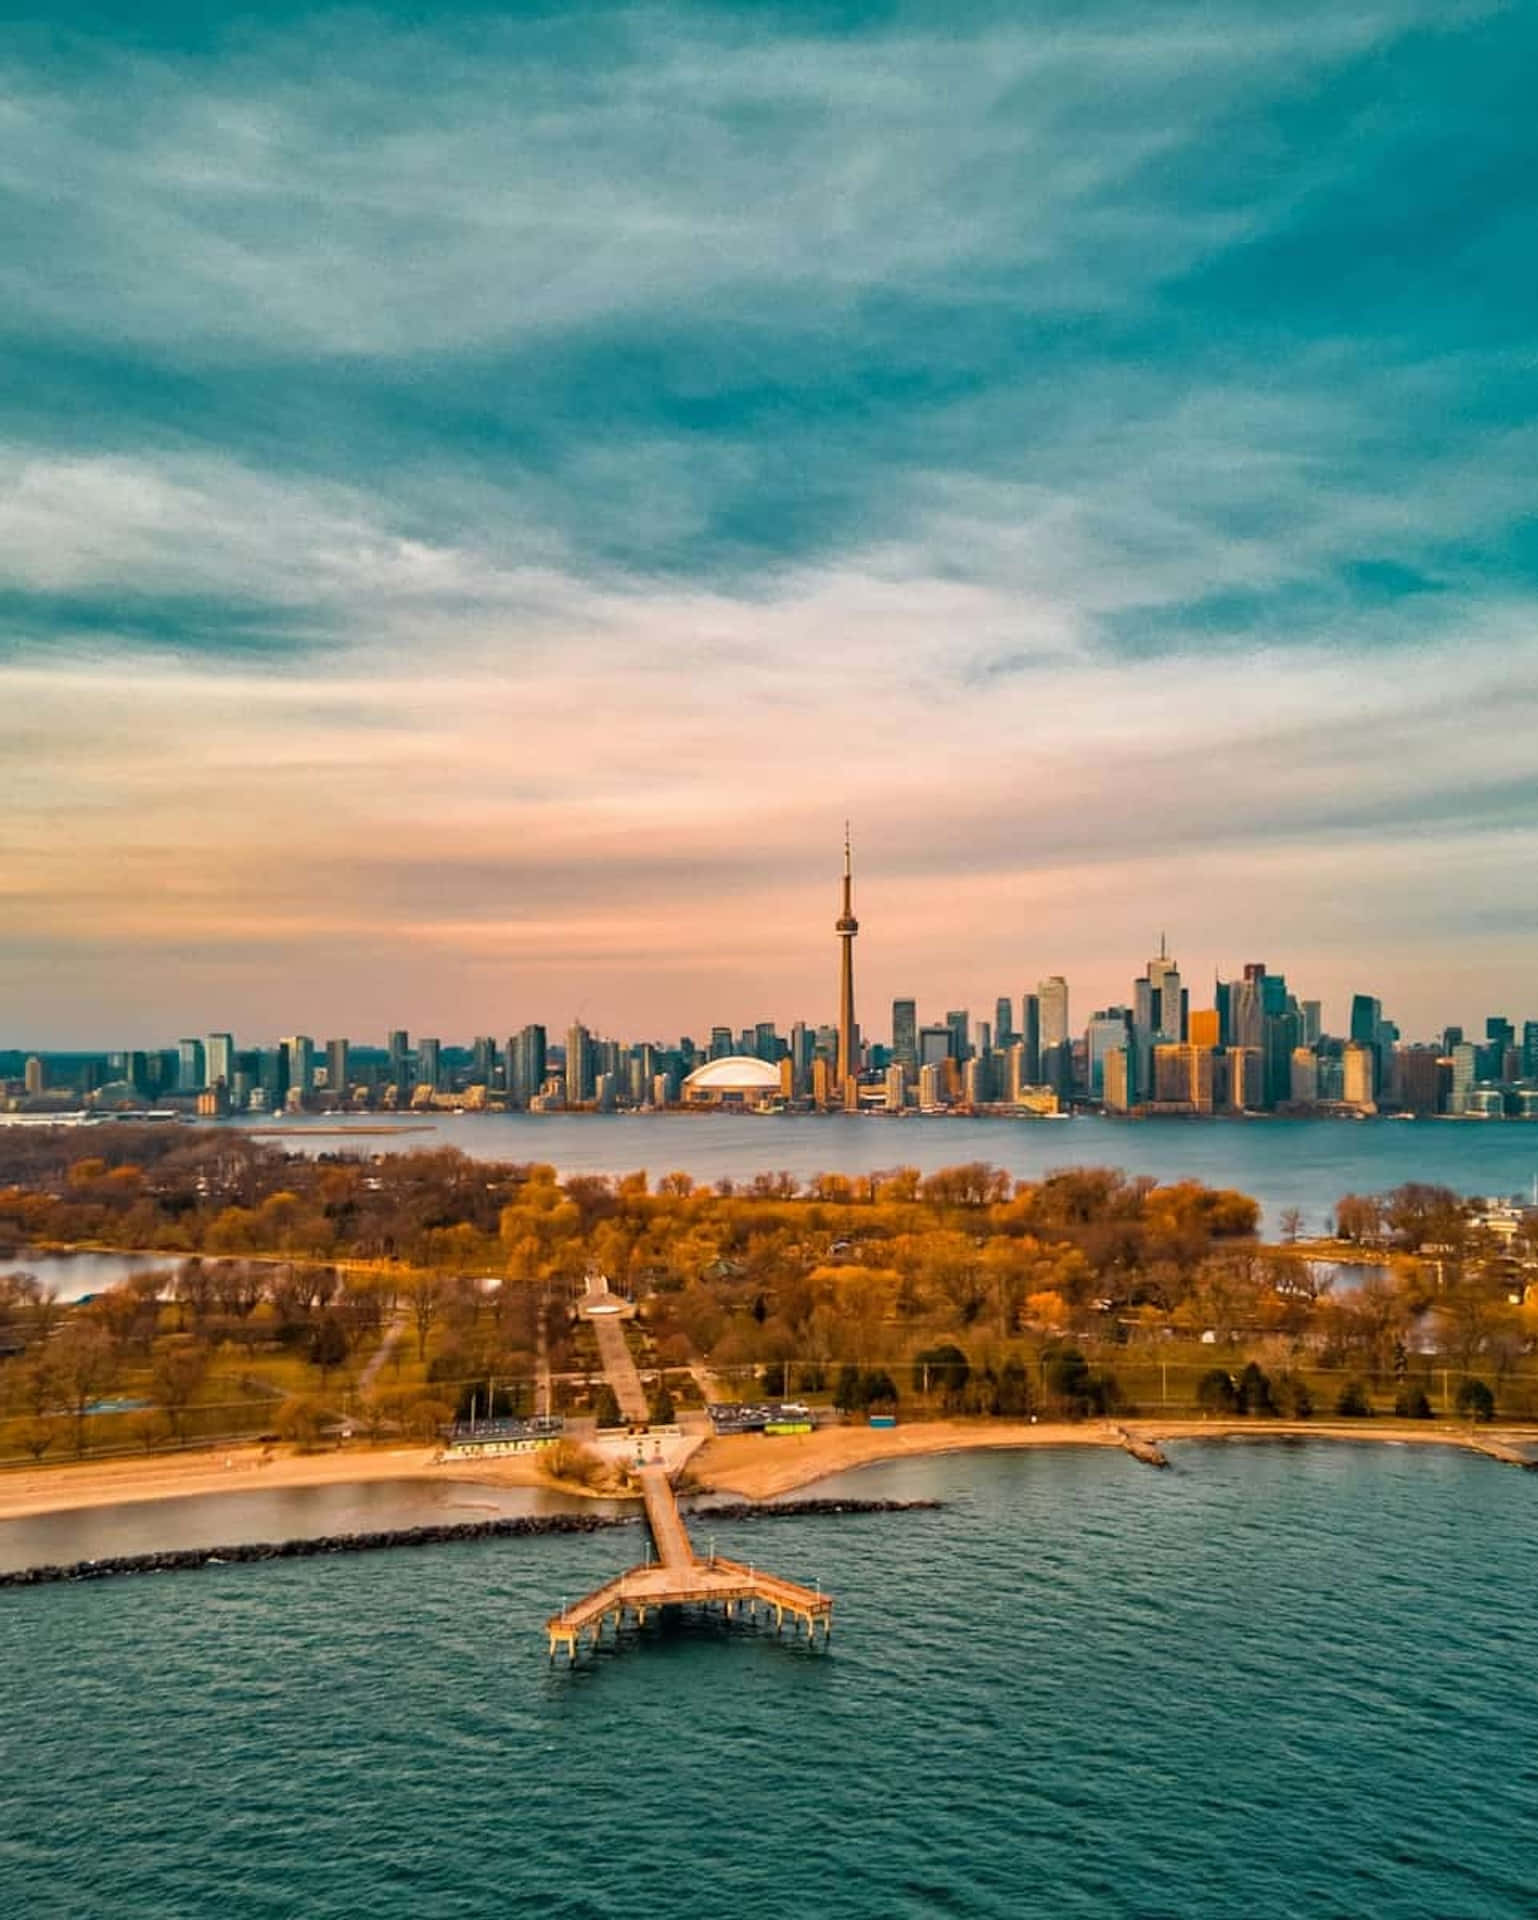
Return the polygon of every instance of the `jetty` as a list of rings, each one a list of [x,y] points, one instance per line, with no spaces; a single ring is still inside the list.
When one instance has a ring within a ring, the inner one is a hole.
[[[710,1610],[728,1620],[739,1619],[803,1633],[808,1645],[826,1644],[832,1632],[832,1597],[753,1566],[710,1554],[697,1555],[677,1502],[669,1471],[661,1461],[648,1461],[636,1469],[656,1559],[631,1568],[548,1619],[546,1626],[551,1661],[564,1651],[570,1664],[578,1660],[585,1639],[596,1650],[607,1631],[615,1638],[626,1625],[642,1628],[665,1608],[685,1606]],[[645,1422],[647,1409],[640,1379],[624,1335],[624,1321],[634,1309],[609,1291],[604,1275],[590,1275],[580,1310],[592,1323],[606,1378],[626,1419]]]

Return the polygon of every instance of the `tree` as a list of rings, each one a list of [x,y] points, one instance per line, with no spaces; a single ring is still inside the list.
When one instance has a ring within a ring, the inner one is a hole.
[[[338,1316],[328,1312],[322,1316],[316,1326],[309,1345],[309,1359],[321,1371],[323,1382],[331,1371],[346,1360],[349,1348],[346,1330]]]
[[[614,1428],[624,1425],[624,1419],[616,1396],[611,1386],[606,1381],[599,1389],[595,1399],[595,1411],[596,1423],[599,1428]]]
[[[1305,1381],[1295,1373],[1287,1372],[1278,1376],[1273,1389],[1277,1412],[1283,1417],[1298,1420],[1306,1420],[1312,1416],[1314,1409],[1313,1396]]]
[[[913,1391],[925,1394],[936,1392],[941,1394],[947,1406],[953,1406],[963,1395],[971,1374],[971,1367],[966,1355],[958,1346],[949,1343],[919,1351],[913,1358]]]
[[[1428,1397],[1423,1388],[1406,1383],[1400,1387],[1395,1399],[1394,1412],[1397,1417],[1409,1419],[1428,1420],[1433,1417],[1433,1411]]]
[[[659,1377],[649,1404],[649,1422],[654,1425],[671,1425],[676,1418],[676,1410],[672,1394],[665,1376]]]
[[[1023,1362],[1017,1357],[1011,1356],[1001,1367],[993,1393],[991,1410],[994,1415],[1005,1418],[1024,1419],[1032,1410],[1032,1397],[1029,1376]]]
[[[1295,1243],[1299,1238],[1302,1230],[1303,1218],[1301,1210],[1295,1206],[1284,1209],[1280,1217],[1281,1228],[1284,1241],[1289,1244]]]
[[[1494,1395],[1488,1384],[1478,1377],[1470,1376],[1461,1382],[1455,1398],[1455,1406],[1460,1417],[1476,1422],[1489,1422],[1494,1418],[1496,1407]]]
[[[1336,1400],[1335,1409],[1337,1416],[1352,1418],[1371,1417],[1372,1409],[1365,1387],[1360,1380],[1352,1379],[1343,1386]]]
[[[1276,1410],[1270,1379],[1254,1360],[1246,1364],[1240,1375],[1235,1396],[1237,1411],[1247,1415],[1271,1416]]]
[[[1214,1368],[1205,1373],[1197,1383],[1196,1392],[1197,1404],[1205,1414],[1231,1415],[1237,1410],[1238,1394],[1233,1377],[1225,1369]]]
[[[51,1371],[74,1414],[77,1456],[84,1453],[85,1421],[90,1405],[109,1390],[117,1373],[117,1358],[111,1340],[102,1328],[77,1315],[68,1320],[58,1337],[50,1344]]]
[[[313,1401],[302,1397],[294,1397],[285,1402],[279,1412],[277,1425],[279,1433],[303,1451],[318,1446],[322,1430],[322,1416],[320,1410]]]
[[[156,1357],[152,1371],[151,1390],[156,1403],[164,1410],[174,1435],[179,1442],[185,1439],[185,1427],[187,1412],[203,1383],[208,1367],[207,1349],[188,1340],[179,1340],[162,1349]]]
[[[425,1360],[428,1337],[442,1304],[444,1289],[441,1276],[430,1272],[413,1273],[406,1283],[404,1290],[417,1334],[419,1362]]]

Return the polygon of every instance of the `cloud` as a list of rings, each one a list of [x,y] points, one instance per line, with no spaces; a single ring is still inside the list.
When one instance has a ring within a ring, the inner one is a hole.
[[[861,980],[977,1001],[1066,964],[1107,999],[1159,924],[1229,964],[1238,928],[1342,991],[1363,964],[1403,980],[1418,1019],[1438,1017],[1431,954],[1478,962],[1479,992],[1515,995],[1523,978],[1510,877],[1532,853],[1526,805],[1537,604],[1530,476],[1538,451],[1530,117],[1506,110],[1535,41],[1520,11],[1388,1],[1349,8],[1081,9],[1069,20],[897,12],[834,32],[813,12],[562,11],[542,18],[303,16],[157,43],[151,24],[14,45],[0,102],[1,338],[19,376],[0,399],[0,790],[7,827],[0,985],[18,1014],[62,1007],[60,981],[91,981],[105,1020],[203,997],[207,1021],[290,1022],[294,984],[383,1024],[413,995],[489,1026],[578,994],[608,1024],[707,1025],[734,995],[787,1018],[826,997],[827,850],[854,813],[869,904]]]

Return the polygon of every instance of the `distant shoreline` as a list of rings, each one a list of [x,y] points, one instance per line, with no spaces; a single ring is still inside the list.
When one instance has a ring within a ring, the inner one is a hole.
[[[843,1473],[892,1461],[961,1453],[1063,1447],[1128,1448],[1128,1441],[1157,1445],[1189,1440],[1296,1441],[1318,1440],[1453,1447],[1507,1464],[1538,1467],[1538,1426],[1505,1426],[1474,1430],[1383,1418],[1347,1423],[1232,1420],[1054,1422],[924,1421],[886,1429],[832,1426],[804,1436],[739,1435],[707,1440],[689,1462],[689,1490],[758,1501],[782,1497]],[[321,1454],[247,1445],[165,1456],[22,1466],[0,1470],[0,1522],[189,1497],[375,1483],[390,1480],[451,1482],[572,1493],[580,1490],[555,1485],[541,1472],[536,1454],[485,1461],[443,1460],[435,1448],[356,1446]]]

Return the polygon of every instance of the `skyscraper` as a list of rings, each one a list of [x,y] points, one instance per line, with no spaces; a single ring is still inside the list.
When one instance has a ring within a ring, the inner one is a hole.
[[[917,1073],[917,1025],[916,1002],[911,999],[896,999],[892,1004],[892,1040],[893,1062],[911,1078]]]
[[[1041,1077],[1041,1026],[1040,1003],[1038,994],[1024,994],[1022,998],[1022,1020],[1021,1041],[1024,1048],[1021,1065],[1023,1084],[1038,1085]]]
[[[565,1076],[567,1105],[575,1107],[593,1098],[594,1082],[592,1036],[584,1026],[574,1022],[568,1031],[566,1046]]]
[[[345,1038],[330,1038],[326,1043],[327,1085],[329,1091],[345,1097],[349,1089],[349,1041]]]
[[[195,1038],[183,1038],[178,1043],[178,1060],[177,1083],[180,1092],[200,1092],[205,1084],[205,1051],[203,1042]]]
[[[510,1103],[525,1108],[532,1098],[542,1090],[546,1074],[547,1035],[544,1026],[531,1024],[509,1039],[507,1077]]]
[[[1067,980],[1062,976],[1051,976],[1040,983],[1037,995],[1040,1023],[1039,1046],[1043,1049],[1060,1046],[1069,1039],[1069,990]]]
[[[1014,1029],[1012,1000],[1010,996],[1002,995],[997,998],[994,1025],[994,1044],[1002,1051],[1007,1051],[1018,1037]]]
[[[970,1038],[970,1019],[968,1010],[947,1010],[945,1021],[953,1036],[952,1057],[959,1062],[964,1062],[971,1056],[972,1050]]]
[[[417,1077],[418,1083],[436,1091],[440,1088],[442,1075],[441,1060],[441,1043],[438,1038],[424,1037],[419,1040]]]
[[[859,930],[852,906],[852,859],[848,823],[846,822],[843,883],[842,913],[835,926],[841,945],[840,1008],[839,1024],[838,1094],[845,1098],[848,1085],[858,1071],[852,950],[853,941]]]
[[[216,1088],[222,1083],[227,1090],[233,1087],[235,1047],[233,1037],[230,1033],[211,1033],[207,1038],[205,1050],[205,1064],[206,1086]]]
[[[283,1039],[280,1043],[285,1063],[285,1074],[289,1100],[302,1104],[312,1091],[314,1080],[315,1044],[310,1036],[294,1035]]]

